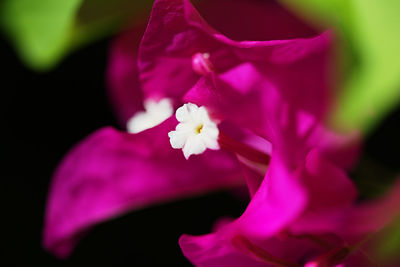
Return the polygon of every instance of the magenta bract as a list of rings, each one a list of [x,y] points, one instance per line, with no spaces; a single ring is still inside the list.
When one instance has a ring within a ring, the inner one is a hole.
[[[186,161],[179,152],[171,149],[167,136],[168,132],[176,122],[171,119],[154,128],[134,135],[118,131],[112,128],[105,128],[96,132],[77,145],[66,157],[56,171],[50,192],[45,221],[44,238],[45,247],[60,257],[64,257],[69,254],[82,234],[94,224],[119,215],[130,210],[143,208],[153,204],[191,195],[200,194],[207,191],[236,186],[242,183],[240,172],[233,156],[223,151],[208,151],[201,157],[197,157]],[[207,175],[203,174],[207,169]]]
[[[251,200],[245,212],[237,219],[222,225],[214,233],[200,237],[182,236],[180,244],[186,257],[197,266],[262,266],[269,264],[287,265],[308,260],[325,253],[335,254],[341,252],[342,240],[339,224],[352,208],[357,192],[343,170],[351,166],[358,154],[358,147],[354,137],[336,135],[324,127],[323,120],[329,104],[329,55],[331,34],[327,32],[319,35],[292,17],[275,3],[266,1],[210,1],[199,7],[220,32],[210,26],[200,15],[188,0],[157,0],[138,52],[134,49],[138,39],[138,29],[123,34],[116,42],[112,50],[109,72],[110,94],[122,123],[143,108],[144,100],[171,99],[174,109],[188,102],[206,107],[213,119],[219,122],[221,150],[215,151],[209,150],[186,161],[181,152],[173,149],[168,141],[168,132],[173,131],[178,122],[172,117],[152,128],[136,134],[130,134],[109,128],[99,130],[77,145],[65,158],[55,173],[49,196],[45,221],[44,244],[47,249],[61,257],[68,255],[84,232],[95,224],[129,211],[172,199],[222,188],[227,188],[248,183]],[[250,20],[233,28],[232,20],[239,13]],[[215,12],[212,6],[220,8],[231,5],[230,12]]]

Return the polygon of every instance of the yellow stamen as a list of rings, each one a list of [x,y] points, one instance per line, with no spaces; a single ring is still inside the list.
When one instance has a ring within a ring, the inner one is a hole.
[[[201,125],[197,126],[196,131],[197,134],[200,134],[201,133],[203,128],[203,124],[199,124]]]

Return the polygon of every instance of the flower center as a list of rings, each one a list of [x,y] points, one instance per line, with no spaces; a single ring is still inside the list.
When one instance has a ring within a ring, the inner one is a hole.
[[[197,134],[200,134],[201,133],[203,128],[203,124],[201,124],[197,126],[196,130]]]
[[[203,75],[205,75],[213,71],[214,67],[211,61],[210,60],[210,54],[208,53],[197,53],[192,56],[192,67],[194,71],[198,74]]]
[[[140,111],[135,114],[127,123],[127,131],[131,133],[138,133],[156,126],[163,122],[173,114],[173,109],[172,102],[169,98],[164,98],[157,102],[151,99],[144,100],[144,105],[145,111]]]

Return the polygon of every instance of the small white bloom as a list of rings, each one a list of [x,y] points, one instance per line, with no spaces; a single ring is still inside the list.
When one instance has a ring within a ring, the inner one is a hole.
[[[171,146],[176,149],[182,149],[185,157],[187,160],[192,154],[197,155],[203,153],[207,148],[215,150],[219,149],[218,139],[219,131],[216,123],[211,120],[205,107],[198,107],[196,104],[188,103],[177,109],[176,113],[176,117],[179,122],[175,131],[171,131],[168,135],[170,139]]]
[[[144,105],[145,111],[141,111],[136,113],[127,123],[127,131],[131,133],[138,133],[156,126],[163,122],[173,114],[173,109],[172,102],[169,98],[164,98],[157,102],[153,101],[155,100],[148,99],[144,101]]]

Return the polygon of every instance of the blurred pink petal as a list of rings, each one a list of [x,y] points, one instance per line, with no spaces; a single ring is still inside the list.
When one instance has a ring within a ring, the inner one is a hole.
[[[240,172],[232,156],[222,151],[208,151],[203,155],[186,161],[178,151],[171,149],[167,134],[176,122],[171,118],[159,126],[135,135],[120,132],[112,128],[104,128],[91,135],[75,147],[66,157],[57,170],[50,191],[45,222],[44,237],[44,245],[50,251],[61,257],[65,257],[69,254],[83,234],[95,224],[132,210],[182,197],[194,195],[213,190],[236,186],[242,183]]]
[[[139,43],[145,28],[144,24],[143,25],[135,26],[121,33],[115,40],[110,49],[109,62],[107,70],[107,80],[110,100],[121,124],[123,125],[137,112],[143,109],[142,99],[143,100],[141,88],[139,81],[139,76],[137,63]]]

